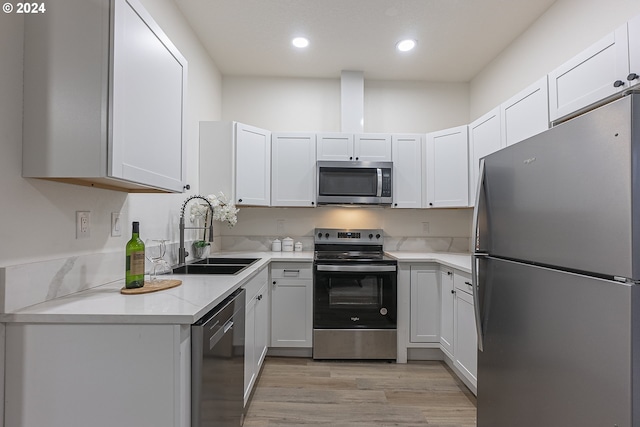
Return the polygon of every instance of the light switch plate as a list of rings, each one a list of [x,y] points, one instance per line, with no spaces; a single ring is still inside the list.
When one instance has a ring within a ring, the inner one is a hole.
[[[111,237],[120,237],[122,232],[120,217],[120,213],[116,212],[112,212],[111,215]]]

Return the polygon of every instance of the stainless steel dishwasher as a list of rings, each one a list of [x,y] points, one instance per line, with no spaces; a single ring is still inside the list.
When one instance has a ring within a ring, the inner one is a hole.
[[[241,426],[243,422],[244,369],[245,319],[245,289],[239,289],[191,326],[192,372],[191,427],[234,427]]]

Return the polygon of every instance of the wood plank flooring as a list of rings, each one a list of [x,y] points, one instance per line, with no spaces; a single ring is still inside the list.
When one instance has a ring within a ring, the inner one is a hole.
[[[476,426],[476,399],[443,362],[411,362],[407,364],[399,364],[383,362],[317,361],[311,359],[267,357],[244,423],[244,427],[336,426],[347,427],[383,426],[414,427],[469,427]]]

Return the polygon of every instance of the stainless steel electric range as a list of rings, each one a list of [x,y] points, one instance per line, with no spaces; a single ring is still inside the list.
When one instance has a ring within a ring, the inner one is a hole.
[[[383,231],[379,229],[319,229],[315,229],[314,286],[313,359],[397,359],[397,262],[383,254]]]

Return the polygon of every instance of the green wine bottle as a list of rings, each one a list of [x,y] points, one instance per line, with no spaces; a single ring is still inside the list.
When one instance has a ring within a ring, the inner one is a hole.
[[[136,288],[143,287],[144,283],[145,253],[145,246],[143,241],[139,237],[139,222],[132,222],[132,236],[126,245],[126,265],[125,288]]]

